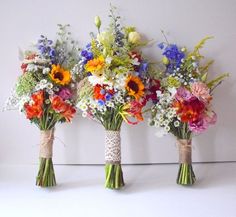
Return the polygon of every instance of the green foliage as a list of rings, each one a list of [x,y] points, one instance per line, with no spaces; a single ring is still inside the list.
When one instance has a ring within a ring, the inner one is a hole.
[[[219,84],[227,77],[229,77],[229,73],[225,73],[219,76],[207,83],[208,88],[212,89]]]
[[[77,102],[83,99],[85,99],[90,98],[93,94],[93,87],[91,83],[89,82],[87,77],[83,79],[79,84],[79,86],[77,92]]]
[[[29,72],[27,72],[25,73],[19,77],[16,87],[16,92],[19,97],[24,96],[22,95],[30,94],[32,90],[33,90],[37,83],[37,81],[35,77],[34,78],[33,73]]]

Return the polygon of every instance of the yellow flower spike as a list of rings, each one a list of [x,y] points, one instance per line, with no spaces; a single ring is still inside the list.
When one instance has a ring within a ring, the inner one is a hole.
[[[63,68],[58,64],[59,65],[54,65],[53,63],[51,71],[49,74],[49,76],[54,83],[58,84],[63,86],[69,84],[71,80],[71,73]]]

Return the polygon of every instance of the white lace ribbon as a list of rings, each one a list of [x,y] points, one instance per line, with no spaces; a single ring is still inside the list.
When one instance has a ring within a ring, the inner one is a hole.
[[[120,131],[108,131],[108,129],[105,133],[105,162],[108,163],[116,164],[120,164],[121,160],[121,146],[120,144],[121,140],[120,135]]]

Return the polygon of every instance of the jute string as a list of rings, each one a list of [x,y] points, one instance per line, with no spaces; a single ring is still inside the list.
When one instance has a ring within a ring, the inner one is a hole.
[[[45,130],[44,132],[43,129],[40,133],[40,148],[39,157],[44,158],[52,158],[53,150],[54,131],[54,128],[50,130]]]
[[[190,138],[190,140],[184,139],[179,139],[178,138],[177,143],[179,147],[179,163],[186,163],[191,164],[192,162],[192,146],[191,142],[192,142]]]
[[[116,164],[120,164],[121,160],[121,146],[120,144],[121,140],[120,135],[120,131],[106,131],[105,134],[105,162],[108,163]]]

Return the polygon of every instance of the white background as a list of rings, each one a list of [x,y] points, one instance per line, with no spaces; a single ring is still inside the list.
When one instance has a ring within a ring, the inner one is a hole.
[[[96,31],[93,21],[95,15],[100,15],[105,27],[108,22],[108,11],[110,2],[118,8],[124,24],[136,26],[138,31],[147,39],[153,39],[159,42],[163,40],[160,30],[164,29],[168,36],[169,41],[192,48],[200,39],[207,35],[212,35],[216,38],[208,42],[202,52],[208,57],[215,59],[215,63],[211,70],[212,76],[224,72],[231,72],[231,77],[214,92],[214,108],[218,115],[218,123],[203,134],[194,138],[193,160],[198,162],[209,161],[229,161],[236,160],[236,146],[235,142],[236,134],[235,124],[236,120],[236,92],[235,81],[236,59],[235,55],[236,47],[236,32],[235,28],[236,14],[236,0],[177,0],[118,0],[114,1],[108,0],[68,0],[54,1],[42,0],[26,1],[8,0],[0,2],[0,50],[1,54],[0,63],[1,76],[0,83],[0,105],[2,106],[17,78],[20,74],[20,63],[18,59],[18,47],[25,48],[41,34],[45,34],[50,38],[55,38],[56,24],[60,23],[65,24],[69,23],[73,26],[72,31],[83,47],[90,38],[89,31]],[[57,125],[54,149],[54,163],[73,164],[99,164],[104,162],[104,129],[96,123],[76,116],[72,124]],[[23,115],[19,115],[18,111],[0,113],[0,163],[4,164],[27,163],[36,163],[38,154],[39,130],[28,122]],[[133,127],[122,125],[122,153],[123,163],[146,163],[177,162],[178,158],[177,150],[174,139],[170,137],[159,139],[155,136],[155,129],[148,127],[145,122],[137,126]],[[153,60],[158,60],[160,56],[160,51],[155,45],[145,50],[145,54]]]

